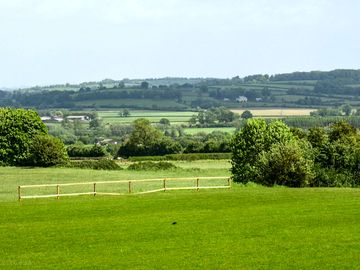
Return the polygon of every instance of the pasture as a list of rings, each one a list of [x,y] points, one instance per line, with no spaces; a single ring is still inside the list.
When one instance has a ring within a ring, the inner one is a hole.
[[[294,189],[277,187],[267,188],[251,185],[245,186],[235,185],[229,190],[176,191],[134,196],[116,197],[97,197],[89,196],[55,199],[41,199],[16,201],[16,185],[84,181],[103,181],[159,177],[212,176],[229,174],[226,161],[217,167],[211,165],[219,161],[203,162],[193,167],[190,162],[181,168],[170,171],[99,171],[53,168],[48,169],[30,168],[0,168],[0,234],[2,238],[0,244],[0,269],[225,269],[359,269],[358,262],[360,246],[360,191],[356,189],[332,189],[314,188]]]
[[[104,123],[130,124],[137,119],[142,118],[148,119],[151,123],[159,123],[160,119],[165,118],[169,120],[171,124],[187,124],[190,119],[192,115],[196,114],[196,112],[188,111],[148,111],[140,110],[130,111],[131,115],[128,117],[122,117],[118,114],[122,112],[121,110],[117,111],[98,111],[98,115],[103,119]]]

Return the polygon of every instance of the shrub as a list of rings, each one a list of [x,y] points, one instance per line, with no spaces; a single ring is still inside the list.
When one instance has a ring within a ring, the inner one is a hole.
[[[232,152],[233,156],[231,161],[232,165],[231,171],[232,171],[234,181],[239,182],[246,183],[249,181],[253,181],[258,173],[256,165],[262,152],[269,150],[273,144],[278,143],[287,142],[295,139],[288,126],[280,121],[275,121],[267,124],[265,120],[257,119],[249,119],[244,127],[240,131],[235,134],[231,143]]]
[[[67,147],[67,151],[69,156],[72,157],[105,157],[107,154],[107,152],[104,147],[98,145],[94,145],[90,147],[77,144],[78,145],[71,145]]]
[[[162,161],[158,162],[154,162],[149,161],[145,162],[140,162],[132,164],[127,168],[130,170],[168,170],[175,169],[178,167],[173,164],[169,162],[164,162]]]
[[[313,178],[313,163],[306,152],[308,151],[305,143],[300,144],[295,141],[291,142],[285,142],[274,144],[268,152],[263,152],[260,156],[257,166],[258,170],[258,174],[256,178],[256,182],[267,186],[279,185],[283,185],[291,187],[303,187],[309,184]]]
[[[311,182],[310,181],[310,186],[315,187],[354,187],[359,185],[355,182],[353,175],[346,171],[339,172],[332,168],[323,168],[319,166],[315,166],[314,170],[315,174],[315,176]]]
[[[192,153],[190,154],[170,154],[162,156],[148,156],[130,157],[129,160],[134,161],[154,161],[173,160],[187,161],[202,160],[213,160],[230,159],[231,157],[231,153]]]
[[[100,159],[98,160],[92,160],[70,161],[69,167],[76,168],[86,169],[105,170],[119,170],[123,169],[113,160],[107,159]]]
[[[34,137],[31,143],[30,150],[30,157],[28,158],[27,165],[36,166],[47,167],[57,165],[62,165],[68,163],[68,156],[65,147],[63,143],[60,139],[53,137],[49,135],[38,135]]]

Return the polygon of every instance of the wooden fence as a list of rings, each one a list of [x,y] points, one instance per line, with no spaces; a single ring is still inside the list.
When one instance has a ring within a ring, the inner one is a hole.
[[[99,195],[110,195],[115,196],[120,195],[139,194],[143,194],[164,191],[162,192],[173,190],[191,190],[191,189],[199,191],[201,189],[214,189],[231,188],[231,177],[195,177],[193,178],[166,178],[152,179],[130,180],[113,181],[91,182],[70,183],[56,184],[25,185],[18,186],[18,200],[38,198],[49,198],[53,197],[58,199],[61,197],[69,196],[90,195],[94,196]],[[103,187],[109,185],[117,185],[120,184],[127,184],[126,192],[109,192],[99,191],[99,187]],[[132,188],[134,184],[146,183],[148,182],[153,182],[161,184],[155,189],[151,189],[144,191],[136,191]],[[47,188],[53,188],[54,194],[46,194],[24,195],[25,191],[31,189],[44,189]],[[79,192],[68,192],[62,193],[62,188],[67,187],[73,187],[76,186],[82,186],[87,190]],[[194,181],[194,186],[179,186],[171,187],[167,185],[176,182],[182,182],[185,181]],[[210,185],[202,186],[201,182],[206,180],[207,182],[215,180],[224,180],[224,185]]]

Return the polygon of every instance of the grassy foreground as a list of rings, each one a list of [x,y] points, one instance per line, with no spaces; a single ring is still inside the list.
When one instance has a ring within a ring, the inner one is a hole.
[[[230,190],[176,191],[138,196],[116,197],[95,197],[90,196],[71,198],[28,200],[18,203],[15,199],[16,185],[25,181],[38,182],[54,182],[55,178],[70,182],[74,178],[85,181],[97,179],[110,180],[126,177],[152,176],[160,172],[102,172],[82,170],[56,169],[28,169],[0,168],[1,177],[0,194],[0,269],[359,269],[360,231],[360,189],[302,189],[247,187],[235,186]],[[195,172],[182,170],[167,173],[182,176]],[[224,173],[224,169],[204,170],[209,175]]]

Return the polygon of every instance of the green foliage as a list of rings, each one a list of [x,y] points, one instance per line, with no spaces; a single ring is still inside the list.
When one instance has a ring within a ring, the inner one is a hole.
[[[107,155],[107,152],[104,147],[103,147],[99,145],[88,146],[84,146],[80,144],[74,144],[76,145],[71,145],[67,147],[67,151],[69,156],[72,157],[103,157]]]
[[[344,137],[348,137],[355,136],[356,134],[356,129],[346,121],[339,121],[331,126],[330,132],[329,135],[330,140],[333,141],[340,139]]]
[[[148,161],[144,162],[139,162],[129,165],[128,169],[131,170],[151,170],[155,171],[160,170],[169,170],[176,169],[177,167],[177,166],[169,162],[165,162],[163,161],[157,162]]]
[[[234,136],[232,144],[233,153],[232,164],[232,172],[235,181],[245,183],[251,181],[270,186],[276,184],[294,187],[313,186],[350,186],[355,187],[360,186],[360,138],[355,128],[348,123],[343,121],[338,122],[326,129],[319,127],[309,129],[307,134],[300,130],[292,130],[291,136],[287,126],[280,122],[271,122],[268,126],[264,120],[251,120]]]
[[[150,121],[145,119],[138,119],[134,121],[134,126],[133,131],[130,136],[128,140],[122,145],[120,147],[118,152],[118,156],[125,157],[133,156],[154,155],[162,155],[172,153],[178,153],[181,149],[180,145],[172,140],[171,138],[164,136],[161,132],[151,125]]]
[[[260,154],[264,151],[268,151],[274,143],[284,143],[295,139],[289,128],[283,122],[275,121],[267,124],[265,120],[257,119],[250,119],[240,131],[235,134],[231,143],[231,147],[233,155],[231,160],[233,177],[236,182],[246,183],[250,181],[253,181],[258,173],[256,165],[260,157]]]
[[[159,124],[166,126],[170,126],[170,121],[166,118],[161,118],[159,122]]]
[[[308,185],[313,180],[313,164],[312,160],[308,158],[310,149],[305,143],[299,143],[295,141],[289,141],[273,144],[268,152],[262,152],[257,163],[258,173],[255,182],[266,186],[281,185],[292,187],[303,187]]]
[[[68,166],[68,167],[75,168],[87,169],[102,170],[119,170],[123,169],[113,160],[107,159],[103,158],[105,159],[93,160],[71,160],[69,165]]]
[[[29,162],[29,158],[31,154],[30,149],[32,140],[38,135],[43,135],[47,134],[47,129],[36,112],[30,110],[20,109],[0,108],[0,160],[6,164],[11,165],[23,165]]]
[[[352,109],[351,105],[347,104],[343,105],[345,106],[342,106],[341,110],[343,111],[346,116],[350,116],[352,113]]]
[[[249,119],[253,117],[252,113],[248,110],[246,110],[241,114],[241,118],[244,119]]]
[[[30,156],[27,165],[45,167],[53,166],[58,165],[65,165],[68,161],[68,155],[65,147],[63,143],[60,139],[53,137],[49,135],[37,135],[31,140],[30,152]]]
[[[230,123],[236,120],[237,116],[235,113],[223,107],[220,107],[216,108],[212,108],[208,110],[201,111],[196,115],[192,116],[190,120],[189,119],[189,124],[192,126],[196,125],[197,126],[201,126],[205,127],[212,126],[217,126],[215,125]]]
[[[231,158],[231,153],[191,153],[187,154],[170,154],[162,156],[146,156],[130,157],[129,160],[132,161],[158,161],[162,160],[185,161],[206,160],[227,160]]]

